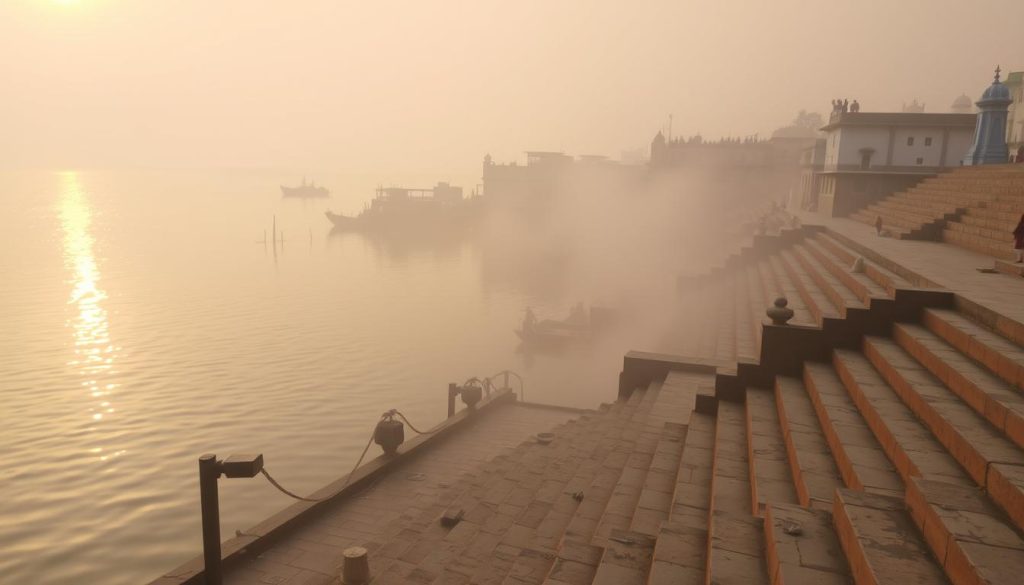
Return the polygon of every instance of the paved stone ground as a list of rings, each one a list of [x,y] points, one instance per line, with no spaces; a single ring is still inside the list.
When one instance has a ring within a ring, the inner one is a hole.
[[[1001,274],[978,273],[978,268],[993,268],[995,258],[946,243],[895,239],[877,236],[874,227],[844,218],[829,218],[813,213],[798,213],[803,223],[807,225],[823,225],[836,232],[872,249],[889,259],[944,287],[953,291],[972,301],[1020,323],[1024,323],[1024,278]]]
[[[513,405],[487,411],[485,419],[432,449],[400,469],[390,473],[359,495],[328,510],[319,517],[306,522],[288,537],[253,560],[239,566],[225,575],[227,585],[318,585],[337,582],[344,549],[354,545],[373,547],[375,543],[386,542],[382,535],[388,525],[405,517],[412,518],[427,507],[434,506],[464,472],[473,470],[500,453],[509,450],[538,432],[545,431],[577,415],[571,412]],[[374,557],[371,551],[371,570]]]

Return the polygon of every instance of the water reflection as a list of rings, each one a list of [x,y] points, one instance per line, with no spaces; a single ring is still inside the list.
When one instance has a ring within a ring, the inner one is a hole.
[[[97,425],[116,411],[112,401],[117,385],[108,381],[118,349],[111,342],[107,314],[104,304],[108,294],[99,286],[101,278],[94,251],[95,241],[92,231],[93,209],[76,173],[68,172],[60,175],[61,194],[58,208],[63,236],[63,259],[71,288],[68,304],[71,309],[67,324],[73,335],[73,355],[67,365],[78,373],[81,380],[80,384],[90,400],[89,419],[90,430],[95,430]],[[90,454],[103,462],[122,453],[106,454],[101,446],[90,449]]]

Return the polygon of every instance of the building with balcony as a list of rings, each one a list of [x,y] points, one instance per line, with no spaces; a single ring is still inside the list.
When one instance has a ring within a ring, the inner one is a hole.
[[[972,143],[975,129],[976,114],[940,113],[834,112],[822,130],[825,134],[825,147],[817,205],[818,211],[831,216],[844,216],[896,192],[901,191],[928,177],[958,166]]]

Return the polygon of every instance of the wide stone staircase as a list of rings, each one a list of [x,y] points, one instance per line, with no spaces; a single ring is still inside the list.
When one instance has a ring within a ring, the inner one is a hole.
[[[963,167],[948,173],[927,179],[905,191],[891,196],[852,214],[850,218],[874,226],[878,218],[882,218],[884,229],[894,238],[940,240],[1005,261],[1013,259],[1013,231],[1024,213],[1024,164]],[[997,269],[1024,276],[1024,270],[998,261]]]
[[[726,363],[757,360],[760,356],[762,325],[768,321],[765,311],[778,297],[785,297],[795,314],[790,324],[826,328],[837,338],[854,339],[866,332],[885,332],[894,318],[914,318],[923,299],[927,299],[933,291],[916,287],[906,279],[878,263],[868,259],[832,234],[805,228],[788,232],[781,238],[767,238],[784,245],[772,249],[762,243],[745,250],[724,268],[702,278],[680,283],[681,298],[672,336],[665,340],[665,347],[674,354]]]
[[[1024,348],[951,306],[923,306],[911,317],[890,319],[888,328],[866,327],[853,343],[839,344],[823,360],[807,361],[793,374],[772,376],[770,385],[746,385],[739,394],[718,392],[720,378],[734,375],[729,367],[715,373],[681,367],[628,390],[618,401],[553,429],[554,439],[548,445],[531,439],[465,477],[441,500],[414,519],[389,525],[385,542],[367,543],[374,583],[459,583],[520,585],[784,584],[937,584],[1019,583],[1024,572]],[[798,319],[808,330],[882,311],[876,304],[894,304],[910,284],[877,263],[866,262],[861,272],[849,272],[855,251],[827,234],[819,233],[715,275],[715,284],[700,289],[706,300],[717,300],[695,346],[723,358],[748,354],[759,333],[775,326],[761,324],[766,300],[781,292],[793,299]]]
[[[683,355],[659,374],[623,376],[618,400],[554,428],[551,442],[530,439],[468,474],[415,516],[388,525],[380,542],[367,542],[373,584],[609,585],[744,584],[1017,584],[1024,573],[1024,329],[1009,326],[978,308],[954,303],[952,292],[916,288],[902,269],[832,233],[807,227],[760,239],[710,274],[680,282],[681,306],[673,351]],[[796,313],[787,325],[771,325],[764,310],[781,295]],[[791,365],[777,356],[807,354]],[[781,339],[808,340],[786,346]]]
[[[897,193],[852,214],[850,218],[874,226],[878,218],[882,218],[884,228],[894,237],[901,239],[940,239],[946,221],[956,218],[970,207],[981,205],[993,199],[996,193],[1005,189],[1005,174],[1012,171],[993,171],[992,168],[1005,168],[1001,165],[997,167],[961,167],[950,172],[926,179],[905,191]],[[1016,176],[1024,176],[1016,172]]]
[[[942,239],[947,242],[1001,259],[1008,260],[1013,259],[1013,231],[1024,214],[1024,169],[1017,170],[1018,165],[1000,167],[1014,170],[990,170],[982,174],[992,179],[987,188],[992,198],[964,210],[963,214],[948,222],[942,233]]]

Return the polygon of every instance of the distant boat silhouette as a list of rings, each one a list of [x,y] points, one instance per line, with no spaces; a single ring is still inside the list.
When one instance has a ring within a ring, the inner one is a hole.
[[[326,187],[316,185],[315,182],[307,183],[304,176],[302,183],[296,187],[289,187],[282,185],[280,187],[283,197],[312,198],[319,198],[328,197],[330,193]]]
[[[476,196],[466,199],[462,197],[462,189],[443,182],[430,189],[412,189],[396,187],[378,187],[375,197],[359,215],[351,216],[326,211],[325,215],[337,230],[372,229],[387,229],[437,231],[454,228],[465,224],[476,215],[480,208],[480,199]]]

